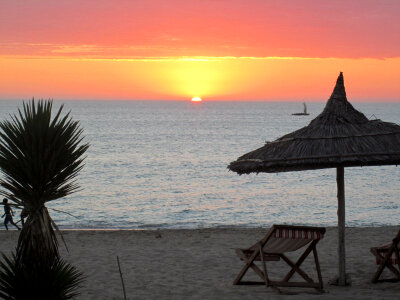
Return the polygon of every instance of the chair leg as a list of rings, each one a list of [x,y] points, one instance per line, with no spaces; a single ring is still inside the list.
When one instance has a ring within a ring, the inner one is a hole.
[[[300,266],[302,262],[298,263],[299,261],[295,263],[294,263],[287,257],[283,254],[280,255],[287,264],[291,267],[292,267],[291,271],[289,272],[283,280],[283,282],[288,282],[290,279],[294,274],[296,272],[306,281],[310,283],[313,283],[313,281],[300,267]]]
[[[374,253],[371,249],[372,253],[378,257],[382,262],[379,266],[377,271],[374,276],[371,283],[375,283],[380,281],[379,278],[381,275],[385,267],[389,267],[387,268],[396,275],[397,279],[400,279],[400,272],[390,264],[390,258],[392,257],[393,251],[398,258],[398,250],[396,244],[392,244],[383,257],[380,253]]]
[[[393,265],[387,264],[383,264],[379,265],[378,269],[373,278],[371,282],[374,283],[386,281],[399,281],[400,279],[400,273]],[[386,267],[398,278],[386,279],[379,279],[385,267]]]
[[[380,281],[387,281],[385,280],[379,280],[379,278],[383,272],[384,268],[387,267],[397,278],[397,280],[400,280],[400,271],[399,273],[400,267],[400,263],[398,266],[399,270],[397,270],[394,266],[389,263],[389,259],[384,259],[382,263],[382,264],[379,265],[378,269],[375,274],[372,280],[372,283],[376,283]]]
[[[294,274],[297,270],[295,270],[300,268],[298,268],[307,257],[311,251],[314,246],[315,248],[315,246],[317,242],[315,241],[314,240],[301,256],[296,263],[297,264],[293,264],[286,256],[284,259],[292,268],[288,273],[284,279],[283,281],[289,281],[290,279]],[[306,281],[310,282],[310,280],[312,281],[305,273],[301,271],[304,274],[299,273]]]
[[[380,254],[379,252],[375,251],[374,252],[374,248],[371,248],[371,253],[374,254],[374,255],[378,261],[382,261],[382,264],[379,264],[378,268],[375,274],[374,275],[373,279],[370,281],[373,283],[377,283],[379,280],[380,275],[382,274],[383,270],[384,269],[386,265],[386,261],[385,257]]]
[[[385,264],[380,264],[382,265],[379,265],[378,269],[375,274],[372,280],[372,283],[375,283],[379,281],[379,278],[382,273],[385,266]]]
[[[264,281],[264,274],[254,263],[254,261],[258,254],[258,251],[254,251],[254,252],[250,258],[248,259],[244,253],[240,251],[240,249],[239,248],[236,252],[239,257],[242,258],[245,263],[245,265],[235,279],[233,283],[233,285],[238,285],[243,277],[245,275],[249,268],[252,268],[258,276],[260,276],[263,281]]]
[[[264,260],[264,254],[262,250],[262,246],[260,243],[260,249],[259,247],[261,261],[262,261],[264,277],[265,284],[268,286],[269,284],[269,280],[267,272],[266,262]]]
[[[321,272],[320,267],[318,256],[316,248],[316,246],[314,246],[313,249],[314,258],[317,271],[319,284],[319,290],[323,290],[323,284]]]
[[[400,259],[399,250],[397,246],[397,243],[395,243],[394,246],[395,255],[397,260],[397,266],[399,271],[400,271]],[[400,280],[400,272],[396,273],[398,274],[396,274],[399,280]],[[396,270],[397,272],[397,269]]]

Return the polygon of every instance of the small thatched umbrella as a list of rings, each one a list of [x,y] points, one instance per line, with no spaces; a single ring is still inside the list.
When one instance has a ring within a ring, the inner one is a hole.
[[[269,173],[293,171],[298,171],[328,168],[337,168],[338,201],[339,271],[339,285],[346,285],[345,260],[345,204],[344,181],[344,167],[388,165],[400,165],[400,126],[396,124],[374,120],[368,120],[365,115],[355,109],[347,100],[342,73],[340,73],[335,88],[322,113],[312,120],[309,125],[282,137],[240,157],[229,165],[229,169],[240,174],[265,172]]]

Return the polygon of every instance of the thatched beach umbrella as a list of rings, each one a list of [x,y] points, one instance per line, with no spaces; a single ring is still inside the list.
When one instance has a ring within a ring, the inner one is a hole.
[[[339,261],[339,276],[338,285],[346,285],[345,264],[345,203],[344,180],[344,167],[390,165],[400,165],[400,125],[376,120],[368,120],[365,115],[355,109],[347,100],[342,73],[340,73],[335,88],[322,113],[312,120],[309,125],[282,137],[240,157],[229,165],[229,169],[240,174],[265,172],[270,173],[309,170],[327,168],[337,168],[338,208],[338,229],[339,243],[338,247]]]

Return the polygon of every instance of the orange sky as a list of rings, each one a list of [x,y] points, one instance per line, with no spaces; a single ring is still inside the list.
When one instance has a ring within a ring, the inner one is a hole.
[[[186,100],[196,96],[211,100],[326,100],[329,96],[339,71],[343,71],[348,95],[351,101],[400,101],[400,0],[309,1],[261,1],[213,0],[193,1],[187,0],[107,1],[103,0],[13,1],[0,0],[0,99],[52,98],[57,99],[171,99]]]

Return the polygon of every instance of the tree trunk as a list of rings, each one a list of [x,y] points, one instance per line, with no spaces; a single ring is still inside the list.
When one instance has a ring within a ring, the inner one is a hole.
[[[43,206],[37,209],[29,209],[29,215],[22,229],[18,240],[17,249],[17,262],[27,267],[35,267],[39,262],[41,266],[50,266],[59,258],[57,238],[53,229],[50,216],[46,207]]]

